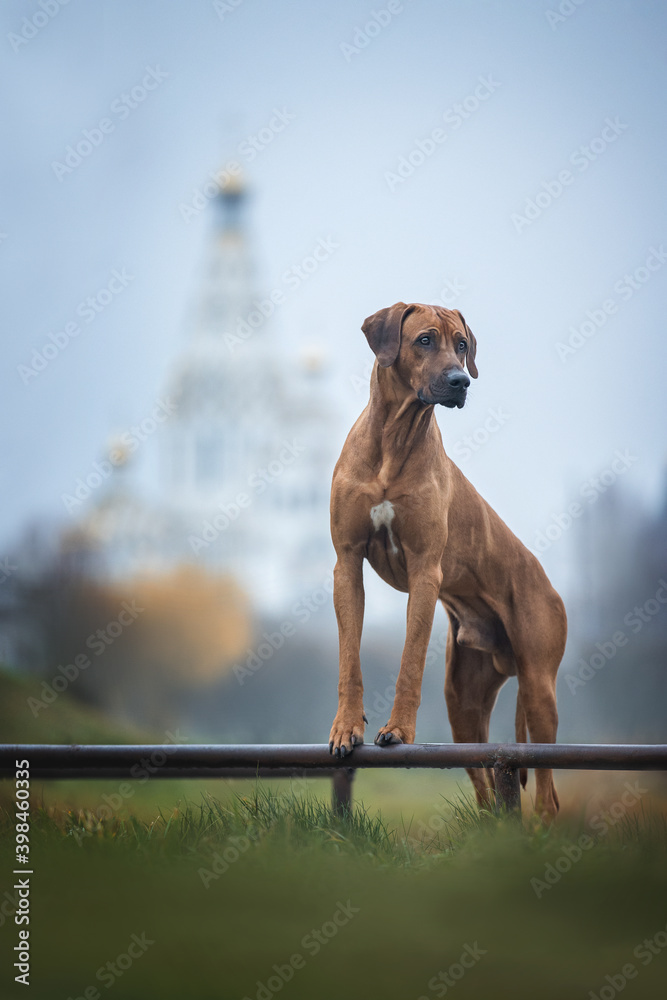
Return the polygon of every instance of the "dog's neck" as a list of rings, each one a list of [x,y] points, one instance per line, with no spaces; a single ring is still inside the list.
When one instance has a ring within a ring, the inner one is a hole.
[[[402,382],[391,368],[382,368],[376,362],[371,376],[370,395],[368,414],[372,440],[377,450],[377,460],[381,469],[380,478],[390,481],[396,477],[409,457],[419,449],[433,440],[433,430],[437,428],[432,405],[426,405],[417,398],[413,389]]]

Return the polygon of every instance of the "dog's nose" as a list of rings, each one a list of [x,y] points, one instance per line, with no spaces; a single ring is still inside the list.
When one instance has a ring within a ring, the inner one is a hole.
[[[470,384],[470,379],[463,370],[456,370],[454,371],[450,371],[447,375],[447,380],[451,388],[458,390],[467,389]]]

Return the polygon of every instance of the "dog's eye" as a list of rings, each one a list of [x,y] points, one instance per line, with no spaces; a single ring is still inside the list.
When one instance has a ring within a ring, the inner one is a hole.
[[[466,350],[467,348],[467,342],[463,340],[459,342],[458,346],[458,350],[462,352]]]
[[[423,345],[428,345],[431,343],[431,339],[427,334],[419,338],[419,343]]]

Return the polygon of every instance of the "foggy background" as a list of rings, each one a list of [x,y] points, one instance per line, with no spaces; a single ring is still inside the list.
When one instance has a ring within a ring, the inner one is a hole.
[[[60,540],[74,524],[61,502],[121,429],[143,418],[163,390],[176,357],[186,348],[205,270],[213,211],[211,198],[189,213],[210,175],[238,160],[248,187],[247,222],[262,300],[324,239],[336,250],[274,310],[264,335],[288,376],[306,352],[317,350],[336,400],[323,449],[334,459],[366,399],[370,353],[359,326],[367,315],[398,300],[436,302],[461,309],[477,338],[479,375],[463,411],[437,413],[447,451],[521,540],[536,551],[567,606],[571,632],[560,676],[561,740],[665,740],[666,545],[664,292],[667,266],[665,204],[665,9],[659,2],[379,2],[118,2],[52,4],[3,7],[1,69],[5,108],[0,239],[4,297],[0,611],[4,628],[0,652],[12,674],[50,681],[129,597],[140,593],[147,612],[67,687],[67,694],[141,727],[183,724],[190,737],[218,741],[325,741],[334,713],[337,669],[334,613],[329,595],[304,621],[289,607],[271,614],[233,575],[196,577],[197,560],[157,577],[89,581],[86,567],[63,560]],[[400,656],[405,600],[369,574],[364,666],[370,739],[387,716]],[[449,740],[443,696],[445,613],[437,609],[417,739]],[[79,303],[108,285],[112,271],[132,275],[126,286],[42,371],[26,380],[25,365],[76,317]],[[74,169],[62,170],[67,149],[106,118],[114,127]],[[249,656],[287,621],[295,629],[258,670],[242,673]],[[491,738],[513,740],[514,681],[503,690]],[[109,109],[150,70],[155,87],[124,116]],[[272,393],[251,371],[244,387],[250,405],[271,414]],[[263,134],[278,111],[287,123],[250,156],[248,138]],[[158,483],[147,459],[142,489]],[[298,545],[298,529],[282,545]]]

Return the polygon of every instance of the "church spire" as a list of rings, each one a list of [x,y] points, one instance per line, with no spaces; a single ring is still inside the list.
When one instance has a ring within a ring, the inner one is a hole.
[[[217,195],[215,195],[206,255],[199,283],[199,294],[190,323],[192,339],[222,346],[225,341],[225,335],[237,333],[237,328],[253,310],[253,303],[256,296],[254,258],[250,245],[247,207],[249,199],[248,189],[242,174],[226,172]]]
[[[241,172],[231,173],[227,171],[215,200],[218,213],[218,225],[223,233],[241,235],[244,231],[246,222],[245,217],[248,193],[244,177]]]

